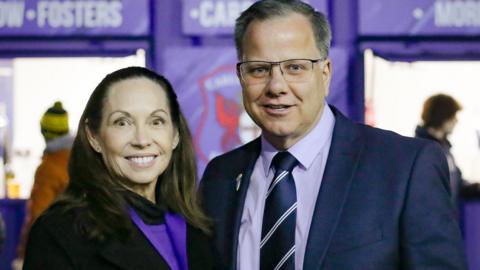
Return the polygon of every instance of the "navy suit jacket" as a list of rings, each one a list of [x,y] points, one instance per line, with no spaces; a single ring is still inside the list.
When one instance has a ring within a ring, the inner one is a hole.
[[[384,270],[393,269],[467,269],[461,236],[449,195],[448,169],[443,152],[438,145],[429,141],[404,137],[391,132],[353,123],[332,107],[336,119],[331,146],[320,190],[316,202],[305,254],[303,269],[347,270],[352,269]],[[260,139],[256,140],[214,159],[208,164],[202,179],[201,186],[204,207],[214,223],[214,241],[219,269],[236,269],[239,228],[250,177],[260,150]]]

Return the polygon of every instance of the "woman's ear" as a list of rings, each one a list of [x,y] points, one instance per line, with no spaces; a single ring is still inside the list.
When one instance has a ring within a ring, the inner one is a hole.
[[[96,136],[90,129],[88,125],[88,120],[86,120],[85,123],[85,131],[90,145],[96,152],[101,153],[102,149],[100,144],[96,137]]]
[[[178,129],[175,129],[175,132],[172,144],[172,150],[174,150],[178,145],[180,138],[179,134]]]

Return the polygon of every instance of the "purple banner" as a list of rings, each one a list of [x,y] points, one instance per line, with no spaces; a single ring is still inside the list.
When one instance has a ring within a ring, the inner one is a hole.
[[[196,149],[199,172],[202,173],[208,161],[218,155],[232,149],[257,137],[260,133],[259,129],[248,116],[243,107],[242,102],[241,86],[237,77],[235,67],[237,61],[235,48],[169,48],[164,51],[163,62],[176,64],[172,65],[166,65],[165,75],[171,82],[178,94],[178,98],[191,129]],[[333,62],[334,76],[332,81],[328,100],[342,111],[347,113],[347,54],[343,51],[336,49],[331,49],[331,57]]]
[[[250,6],[255,1],[251,0],[182,0],[182,23],[183,33],[189,35],[219,35],[232,34],[235,20],[241,12]],[[307,2],[317,9],[325,13],[327,12],[327,0],[311,0]]]
[[[464,238],[468,265],[469,269],[480,269],[480,256],[477,255],[480,249],[480,201],[476,200],[466,201],[464,205],[464,217],[463,221],[465,240]]]
[[[150,17],[149,6],[149,0],[80,0],[72,1],[66,0],[62,1],[58,0],[0,0],[0,36],[7,36],[126,36],[143,36],[149,34]]]
[[[359,0],[360,22],[359,31],[360,35],[384,35],[388,36],[395,35],[467,35],[480,34],[480,0],[404,0],[400,1],[396,0]]]

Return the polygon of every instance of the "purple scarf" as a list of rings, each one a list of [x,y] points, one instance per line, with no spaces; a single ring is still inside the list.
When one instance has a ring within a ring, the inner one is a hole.
[[[143,221],[131,207],[129,210],[129,214],[132,220],[167,263],[172,270],[188,270],[188,264],[186,242],[186,221],[179,215],[168,211],[165,215],[165,224],[157,225],[146,225]]]

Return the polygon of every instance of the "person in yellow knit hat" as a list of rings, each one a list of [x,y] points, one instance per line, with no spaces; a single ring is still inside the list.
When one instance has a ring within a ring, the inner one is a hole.
[[[40,121],[41,132],[46,142],[46,147],[43,154],[41,163],[35,172],[35,176],[30,198],[27,204],[27,211],[20,242],[17,248],[18,257],[13,264],[14,269],[21,269],[24,253],[26,241],[28,237],[28,233],[32,224],[35,220],[57,197],[66,187],[68,183],[68,173],[67,169],[71,146],[73,142],[73,138],[69,133],[69,127],[68,114],[60,101],[56,101],[43,115]]]

